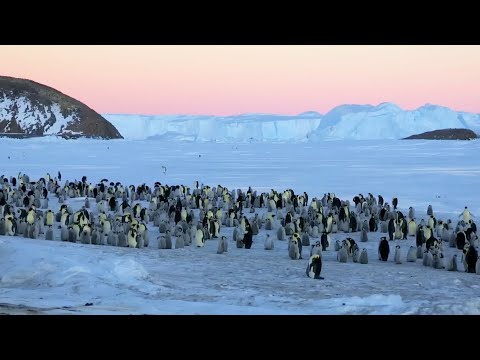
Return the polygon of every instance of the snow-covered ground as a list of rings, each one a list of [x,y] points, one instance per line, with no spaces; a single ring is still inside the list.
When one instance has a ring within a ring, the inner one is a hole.
[[[305,273],[309,250],[304,247],[302,260],[290,260],[287,250],[287,241],[276,240],[276,230],[262,230],[254,237],[252,249],[237,249],[232,239],[233,228],[222,227],[220,234],[228,237],[228,253],[217,255],[217,240],[207,240],[204,249],[191,246],[182,249],[158,250],[158,230],[151,221],[148,226],[151,241],[149,248],[137,249],[63,242],[59,241],[59,229],[55,230],[55,241],[0,236],[0,313],[87,314],[480,314],[480,276],[463,271],[460,250],[443,246],[446,258],[458,252],[458,273],[423,266],[420,259],[415,263],[404,262],[408,248],[416,243],[414,238],[390,242],[391,252],[388,262],[380,262],[377,257],[378,238],[387,234],[369,233],[369,242],[359,243],[359,234],[332,233],[332,243],[323,256],[322,280],[309,279]],[[191,187],[196,179],[207,185],[246,189],[250,186],[259,192],[292,188],[297,193],[308,192],[310,199],[331,191],[342,199],[350,199],[359,193],[381,195],[390,203],[394,195],[398,197],[400,210],[406,215],[410,206],[415,207],[417,219],[426,218],[427,205],[432,204],[436,219],[451,219],[455,223],[466,205],[474,215],[480,216],[480,141],[333,141],[310,144],[228,144],[113,140],[109,141],[40,139],[1,139],[0,154],[3,175],[16,176],[20,172],[28,174],[31,180],[61,171],[63,180],[79,180],[86,174],[88,182],[97,183],[102,179],[127,184],[185,184]],[[337,262],[333,242],[350,236],[368,251],[369,264]],[[266,232],[275,238],[275,250],[266,252],[263,245]],[[403,264],[393,263],[393,250],[397,242],[401,247]],[[84,198],[71,198],[66,201],[75,211],[84,204]],[[49,207],[56,212],[61,205],[51,193]],[[258,209],[260,216],[267,210]]]

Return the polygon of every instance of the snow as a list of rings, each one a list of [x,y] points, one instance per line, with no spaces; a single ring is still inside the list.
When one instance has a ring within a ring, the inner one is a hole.
[[[480,116],[476,114],[457,112],[445,107],[428,104],[414,110],[402,110],[398,105],[391,103],[382,103],[376,106],[370,105],[340,105],[324,115],[314,112],[307,112],[294,116],[288,116],[261,114],[248,114],[224,117],[218,116],[157,115],[153,116],[117,114],[101,114],[117,128],[124,138],[131,140],[139,140],[151,138],[166,140],[196,141],[239,142],[298,142],[347,139],[364,140],[399,139],[428,131],[447,128],[468,128],[480,134]]]
[[[443,245],[447,260],[454,252],[458,254],[458,273],[424,267],[419,259],[416,263],[405,263],[407,249],[416,242],[412,238],[390,242],[391,254],[388,262],[379,262],[376,254],[381,232],[369,233],[369,242],[359,243],[359,233],[333,233],[331,245],[323,255],[322,281],[310,279],[305,274],[309,250],[304,247],[302,260],[290,260],[286,241],[276,240],[276,229],[269,231],[263,229],[254,237],[252,249],[237,249],[232,239],[233,228],[222,227],[220,234],[228,237],[228,253],[216,254],[218,240],[207,240],[204,248],[189,246],[182,249],[161,250],[157,248],[158,229],[149,222],[150,246],[145,249],[118,248],[110,246],[75,244],[59,241],[59,230],[55,228],[55,241],[27,239],[22,236],[0,236],[0,313],[85,314],[480,314],[479,275],[464,273],[460,250]],[[27,173],[32,181],[49,173],[54,177],[60,169],[63,183],[67,179],[72,181],[86,175],[89,182],[96,183],[105,178],[127,184],[185,184],[192,187],[195,179],[211,186],[223,185],[231,189],[251,187],[260,192],[291,188],[297,193],[308,192],[310,200],[331,191],[342,199],[350,199],[359,193],[381,195],[390,203],[393,196],[398,196],[400,210],[407,215],[409,206],[414,206],[418,219],[426,217],[427,206],[431,204],[437,220],[450,218],[455,223],[466,205],[474,215],[480,214],[480,191],[476,180],[480,171],[480,141],[430,141],[414,140],[330,141],[317,143],[273,144],[261,143],[249,144],[197,143],[139,140],[65,140],[50,137],[30,139],[3,139],[0,143],[0,156],[4,176],[16,176],[19,172]],[[337,262],[333,242],[351,237],[368,250],[369,264]],[[275,248],[270,252],[262,248],[266,232],[275,237]],[[393,248],[397,243],[401,246],[403,264],[393,263]],[[83,206],[83,198],[69,198],[66,203],[75,210]],[[49,207],[56,212],[61,205],[51,193]],[[267,209],[256,209],[261,217]]]
[[[14,98],[4,96],[3,98],[0,98],[0,121],[5,120],[11,121],[15,112],[12,110],[15,104],[17,107],[16,117],[18,125],[25,130],[45,126],[44,133],[46,135],[59,134],[62,130],[62,126],[65,127],[71,122],[75,120],[75,116],[73,114],[66,117],[63,116],[61,112],[60,107],[57,103],[53,103],[49,106],[45,106],[41,108],[31,102],[28,98],[21,96]],[[46,124],[51,118],[55,118],[55,123],[51,126]]]

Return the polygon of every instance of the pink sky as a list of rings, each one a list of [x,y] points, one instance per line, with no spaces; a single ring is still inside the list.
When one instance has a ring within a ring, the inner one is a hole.
[[[480,46],[343,46],[272,46],[268,45],[244,46],[164,46],[160,45],[138,46],[10,46],[0,45],[0,75],[27,78],[50,86],[83,102],[100,113],[165,114],[198,114],[227,115],[245,113],[297,114],[306,111],[325,113],[340,104],[377,104],[383,102],[393,102],[405,109],[413,109],[428,103],[446,106],[458,110],[480,113]]]

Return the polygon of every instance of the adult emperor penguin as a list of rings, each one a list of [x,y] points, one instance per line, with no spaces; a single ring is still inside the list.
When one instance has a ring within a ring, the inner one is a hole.
[[[415,236],[416,234],[417,226],[415,221],[412,217],[408,223],[408,236]]]
[[[407,253],[406,261],[409,262],[416,262],[417,256],[417,250],[414,246],[410,246],[410,247]]]
[[[132,248],[136,248],[137,244],[136,236],[137,234],[136,230],[133,227],[129,229],[127,236],[128,247]]]
[[[198,228],[195,234],[195,241],[196,247],[204,247],[205,242],[204,239],[204,234],[202,230]]]
[[[55,216],[51,209],[49,209],[46,214],[45,219],[45,225],[49,226],[54,224],[55,220]]]
[[[322,268],[322,257],[317,254],[313,254],[310,258],[308,262],[306,273],[307,276],[313,279],[324,279],[324,278],[320,276]]]
[[[264,249],[267,250],[273,250],[274,248],[274,243],[273,238],[269,235],[271,234],[266,234],[266,235],[264,243]]]
[[[395,230],[395,220],[393,218],[388,221],[388,229],[389,239],[391,242],[394,238]]]
[[[459,216],[459,217],[463,216],[463,221],[466,223],[468,223],[471,218],[474,215],[472,215],[466,205],[463,211]]]
[[[465,270],[466,272],[471,273],[475,273],[476,271],[476,265],[478,257],[478,253],[474,246],[470,245],[465,255],[465,259],[467,266]]]
[[[397,197],[393,197],[392,202],[392,204],[394,208],[394,210],[396,210],[398,205],[398,199]]]
[[[388,241],[386,238],[387,237],[381,237],[379,244],[378,250],[379,260],[383,261],[387,261],[389,255],[390,249]]]
[[[365,248],[363,248],[361,254],[360,252],[359,263],[362,264],[368,264],[368,254]]]

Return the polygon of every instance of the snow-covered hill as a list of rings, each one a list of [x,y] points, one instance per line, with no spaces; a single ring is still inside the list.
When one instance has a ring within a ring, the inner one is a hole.
[[[87,137],[107,139],[122,138],[118,131],[107,121],[95,111],[79,101],[66,95],[55,89],[29,80],[4,76],[0,76],[0,134],[7,136],[30,137],[34,136],[57,135],[67,138],[74,137]]]
[[[450,128],[466,128],[480,134],[480,114],[457,112],[445,107],[428,104],[414,110],[404,110],[392,103],[382,103],[377,106],[367,105],[340,105],[324,115],[314,112],[307,112],[292,116],[264,114],[245,114],[236,116],[156,115],[152,116],[142,115],[103,114],[104,118],[113,124],[126,139],[136,140],[147,139],[230,142],[299,142],[344,139],[366,140],[399,139],[423,132]]]

